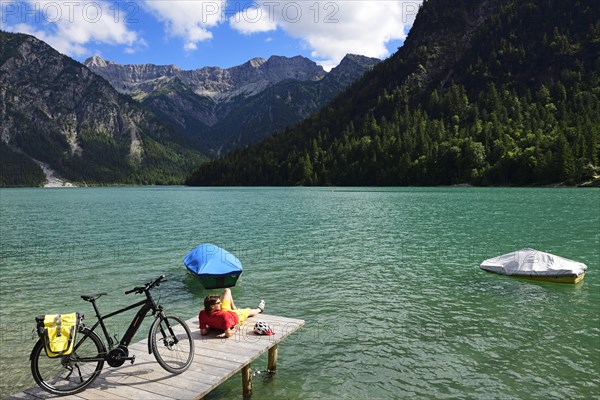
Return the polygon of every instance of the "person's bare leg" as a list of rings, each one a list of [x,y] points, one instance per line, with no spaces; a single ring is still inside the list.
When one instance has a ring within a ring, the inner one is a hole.
[[[250,309],[250,312],[249,317],[252,317],[257,315],[261,313],[261,310],[257,308],[255,309]]]
[[[227,299],[230,301],[231,309],[236,311],[237,307],[235,305],[232,295],[231,291],[229,288],[225,288],[221,297],[221,301]],[[255,316],[263,312],[265,305],[265,304],[264,300],[261,300],[258,307],[254,309],[250,309],[250,313],[249,317]]]
[[[252,317],[257,315],[263,312],[265,307],[265,301],[263,300],[261,300],[258,307],[254,309],[250,309],[250,313],[249,317]]]
[[[221,301],[228,299],[230,302],[231,308],[232,310],[236,310],[237,308],[234,303],[231,291],[229,288],[225,288],[221,297]]]

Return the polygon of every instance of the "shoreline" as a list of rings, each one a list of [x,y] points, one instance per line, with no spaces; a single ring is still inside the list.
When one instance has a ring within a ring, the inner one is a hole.
[[[569,185],[562,183],[539,185],[476,185],[465,183],[461,184],[443,185],[428,186],[408,185],[392,185],[388,186],[370,185],[318,185],[313,186],[295,185],[217,185],[192,186],[181,184],[146,184],[124,183],[82,183],[66,181],[54,176],[42,186],[2,186],[0,189],[36,189],[70,188],[133,187],[175,187],[198,188],[301,188],[338,189],[358,187],[369,188],[552,188],[563,189],[567,188],[578,189],[600,188],[600,180],[590,181],[573,185]]]

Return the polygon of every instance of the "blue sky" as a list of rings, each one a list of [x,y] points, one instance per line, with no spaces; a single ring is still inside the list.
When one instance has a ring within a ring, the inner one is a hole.
[[[0,0],[0,26],[3,30],[32,34],[61,52],[81,61],[93,55],[98,55],[108,60],[123,64],[174,64],[188,70],[207,66],[218,66],[226,68],[243,63],[254,57],[267,58],[272,55],[293,56],[302,54],[329,69],[338,64],[345,54],[352,53],[381,58],[385,58],[394,53],[402,44],[413,22],[422,0],[342,0],[334,1],[300,0],[259,0],[255,1],[239,0],[59,0]]]

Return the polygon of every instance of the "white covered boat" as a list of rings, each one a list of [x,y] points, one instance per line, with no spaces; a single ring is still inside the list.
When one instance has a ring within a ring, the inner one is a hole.
[[[558,256],[528,248],[527,248],[485,260],[480,264],[480,268],[486,271],[506,275],[538,280],[566,283],[577,283],[583,279],[587,268],[585,264]]]

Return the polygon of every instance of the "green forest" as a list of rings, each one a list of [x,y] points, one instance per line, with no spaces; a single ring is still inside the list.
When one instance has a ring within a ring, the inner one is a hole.
[[[41,168],[27,156],[14,152],[2,141],[0,141],[0,187],[23,186],[41,186],[45,181],[45,176]]]
[[[454,184],[501,185],[575,184],[592,180],[599,174],[600,142],[600,3],[591,0],[570,2],[557,0],[476,2],[461,0],[450,2],[431,0],[424,2],[404,46],[394,55],[378,65],[318,113],[304,121],[259,143],[202,165],[187,179],[187,185],[449,185]],[[485,10],[484,5],[494,3],[493,10]],[[483,23],[475,23],[483,16]]]

